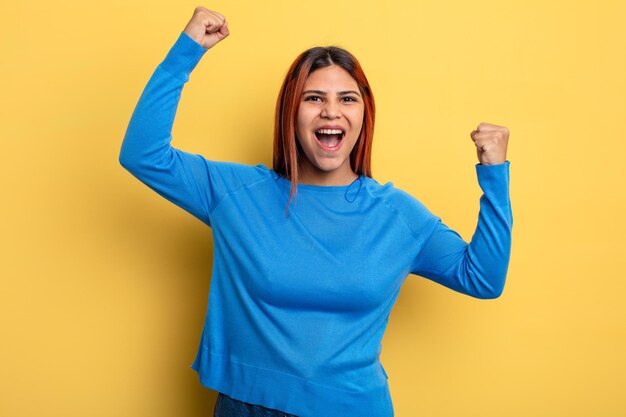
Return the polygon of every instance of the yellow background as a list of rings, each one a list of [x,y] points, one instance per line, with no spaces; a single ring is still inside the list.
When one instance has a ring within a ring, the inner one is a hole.
[[[218,1],[201,5],[227,15],[232,35],[206,54],[186,85],[175,123],[173,146],[218,160],[271,164],[273,110],[280,82],[296,53],[316,44],[337,44],[351,50],[360,60],[373,87],[378,108],[373,161],[374,177],[380,182],[390,181],[414,195],[468,241],[476,224],[480,192],[475,173],[476,151],[468,134],[482,121],[510,127],[509,153],[514,223],[512,257],[504,295],[493,301],[476,300],[411,275],[393,311],[383,343],[382,361],[388,372],[397,417],[626,416],[626,311],[625,176],[626,68],[626,7],[623,1],[386,1],[284,1],[269,2]],[[0,6],[2,159],[0,172],[2,191],[0,319],[0,416],[37,416],[198,417],[211,415],[215,393],[201,386],[191,365],[199,340],[209,291],[212,245],[210,228],[139,183],[118,164],[118,153],[130,116],[143,88],[200,3],[185,1],[95,1],[5,2]]]

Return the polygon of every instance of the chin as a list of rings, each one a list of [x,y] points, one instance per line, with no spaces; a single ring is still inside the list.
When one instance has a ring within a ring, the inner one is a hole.
[[[340,170],[343,165],[343,162],[335,161],[332,162],[328,161],[330,162],[320,163],[314,164],[314,167],[318,170],[328,174]]]

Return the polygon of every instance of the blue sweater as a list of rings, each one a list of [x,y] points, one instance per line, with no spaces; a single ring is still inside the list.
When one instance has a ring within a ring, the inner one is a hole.
[[[237,399],[304,417],[391,417],[393,410],[385,371],[379,360],[382,339],[391,309],[407,276],[411,273],[423,276],[452,289],[477,298],[497,298],[502,292],[508,267],[511,244],[512,215],[509,193],[509,162],[488,166],[476,164],[477,179],[482,190],[477,228],[469,244],[415,198],[391,185],[363,176],[348,186],[301,185],[287,215],[285,211],[291,183],[268,167],[215,161],[171,147],[171,131],[183,87],[206,50],[182,32],[164,60],[158,65],[141,96],[130,121],[120,153],[120,163],[138,179],[212,228],[214,243],[214,261],[207,313],[198,352],[191,367],[198,372],[201,384]]]

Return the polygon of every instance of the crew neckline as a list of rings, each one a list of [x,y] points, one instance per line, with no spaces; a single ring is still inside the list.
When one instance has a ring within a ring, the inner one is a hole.
[[[360,181],[361,183],[365,180],[366,176],[360,174],[354,181],[349,184],[345,185],[318,185],[297,183],[297,187],[298,191],[307,191],[322,192],[331,193],[335,192],[337,193],[341,192],[345,193],[352,187],[358,187]],[[272,170],[278,182],[282,183],[285,186],[291,187],[291,181],[276,172],[277,171]]]

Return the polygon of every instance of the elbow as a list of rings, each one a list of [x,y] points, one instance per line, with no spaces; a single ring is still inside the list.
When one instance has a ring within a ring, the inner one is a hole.
[[[500,297],[503,293],[507,277],[508,267],[508,262],[495,267],[483,268],[477,268],[466,271],[468,284],[467,287],[472,289],[472,296],[479,299],[495,299]]]
[[[132,173],[134,171],[135,171],[141,159],[141,154],[137,150],[137,146],[128,140],[128,134],[124,139],[121,145],[119,150],[118,161],[123,168]]]
[[[493,284],[485,287],[473,296],[480,299],[495,299],[500,297],[504,290],[504,286],[505,280],[504,278],[500,280],[499,279],[498,284]]]
[[[121,151],[118,157],[118,161],[121,166],[125,169],[131,173],[135,171],[135,164],[136,166],[135,160],[128,155],[128,154],[123,151]]]
[[[123,153],[120,153],[119,158],[118,156],[118,161],[120,165],[126,169],[128,169],[127,166],[127,162],[126,158]]]
[[[503,291],[503,289],[499,289],[501,290],[496,290],[482,293],[477,296],[476,298],[488,300],[486,299],[494,299],[498,298],[502,295]]]
[[[141,180],[144,176],[144,170],[141,165],[140,162],[135,159],[130,158],[121,154],[118,159],[121,166],[129,173],[134,177]]]

